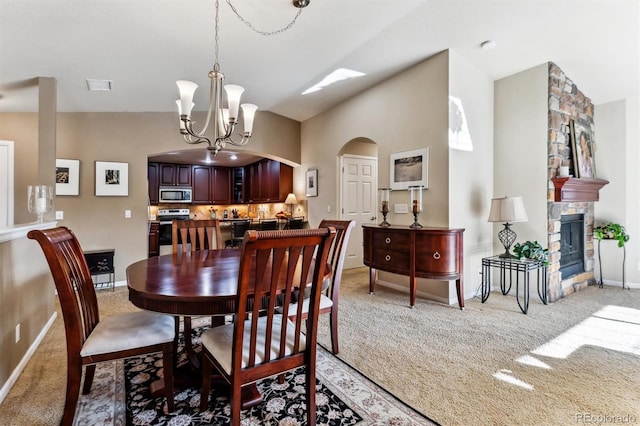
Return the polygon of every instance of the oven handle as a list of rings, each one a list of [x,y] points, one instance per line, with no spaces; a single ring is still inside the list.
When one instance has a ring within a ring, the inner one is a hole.
[[[172,221],[159,221],[159,225],[171,225],[172,223]]]

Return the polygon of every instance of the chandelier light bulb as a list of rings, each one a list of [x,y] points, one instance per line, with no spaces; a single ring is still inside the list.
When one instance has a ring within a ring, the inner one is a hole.
[[[244,125],[244,131],[245,135],[250,136],[252,132],[253,125],[255,114],[258,108],[258,106],[254,104],[248,104],[246,103],[241,105],[243,113]]]
[[[190,81],[180,80],[176,82],[179,89],[180,95],[180,112],[188,117],[191,115],[191,111],[194,105],[193,101],[193,97],[196,89],[199,88],[197,84]]]

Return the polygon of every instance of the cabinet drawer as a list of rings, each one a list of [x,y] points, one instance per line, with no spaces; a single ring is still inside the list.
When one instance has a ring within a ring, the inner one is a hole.
[[[420,237],[416,237],[416,274],[420,275],[421,272],[425,272],[447,274],[455,274],[459,272],[459,265],[457,265],[456,253],[458,249],[456,246],[456,235],[452,234],[435,235]]]
[[[372,267],[378,269],[390,272],[403,273],[408,274],[410,264],[408,252],[401,252],[393,250],[378,249],[374,249],[373,256]]]
[[[392,250],[404,252],[408,252],[410,248],[410,234],[408,233],[385,231],[382,232],[378,231],[373,234],[373,244],[375,248],[379,248],[387,250]]]

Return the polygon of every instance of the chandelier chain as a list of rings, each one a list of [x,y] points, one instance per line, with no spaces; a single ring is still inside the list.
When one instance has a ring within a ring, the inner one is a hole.
[[[214,68],[213,66],[214,71],[219,72],[219,63],[218,59],[219,53],[219,35],[218,37],[219,29],[219,0],[216,0],[215,5],[216,12],[215,15],[215,42],[214,53],[215,57],[214,64]]]
[[[231,0],[226,0],[228,4],[232,10],[236,15],[240,21],[246,24],[250,29],[259,34],[265,36],[272,36],[286,31],[290,29],[295,23],[297,19],[300,15],[302,11],[302,8],[299,8],[298,11],[293,19],[289,24],[282,28],[274,31],[265,31],[255,28],[252,24],[242,17],[235,7],[232,5]]]

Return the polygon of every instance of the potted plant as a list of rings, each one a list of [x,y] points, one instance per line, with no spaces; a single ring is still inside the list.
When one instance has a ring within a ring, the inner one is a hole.
[[[539,261],[545,264],[543,265],[548,265],[548,259],[549,255],[548,248],[543,247],[538,241],[527,241],[523,243],[516,243],[513,249],[515,256],[520,259],[529,259]]]
[[[626,242],[629,241],[630,237],[623,226],[619,224],[615,223],[609,223],[594,227],[593,232],[593,237],[599,240],[606,239],[614,239],[618,241],[618,247],[623,247]]]

